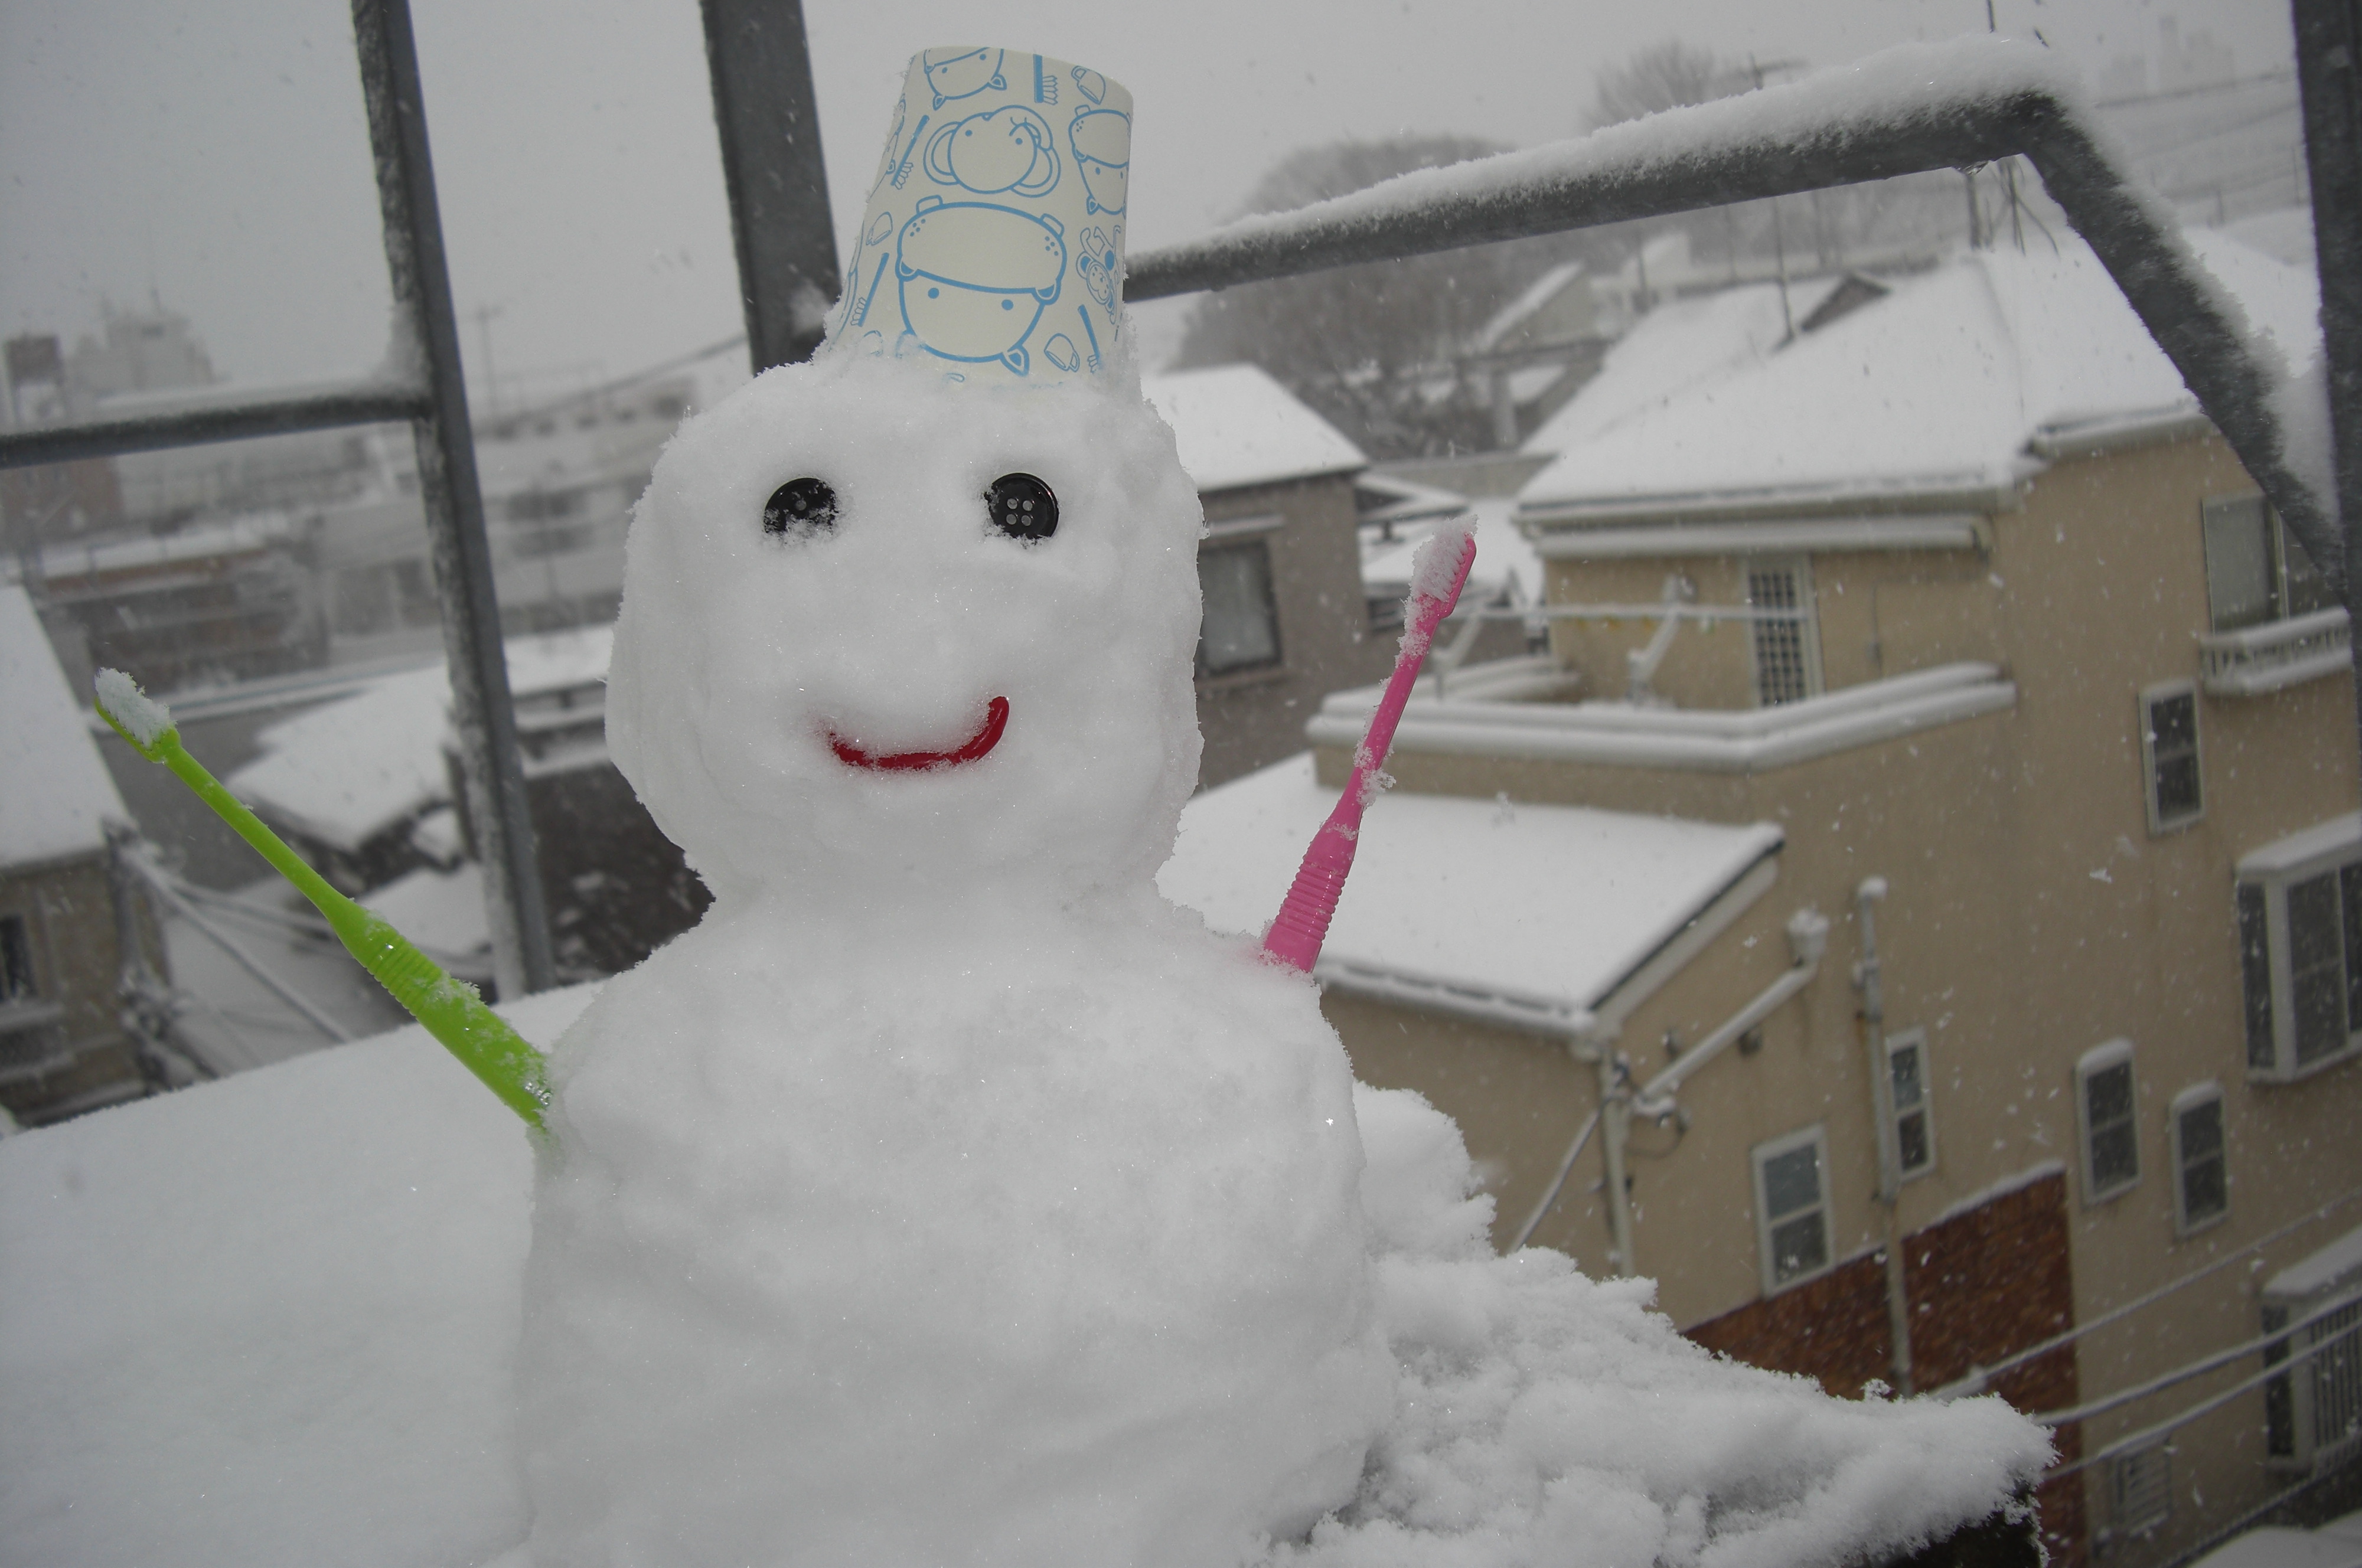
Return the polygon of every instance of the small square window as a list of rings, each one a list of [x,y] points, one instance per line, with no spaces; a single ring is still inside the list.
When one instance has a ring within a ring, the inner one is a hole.
[[[2149,830],[2153,834],[2171,831],[2199,820],[2203,813],[2196,688],[2190,682],[2181,681],[2149,688],[2141,693],[2140,705],[2142,755]]]
[[[2187,1234],[2222,1219],[2227,1214],[2228,1197],[2223,1096],[2218,1086],[2209,1083],[2186,1090],[2174,1100],[2171,1112],[2173,1156],[2176,1177],[2176,1218],[2178,1232]]]
[[[2134,1187],[2139,1176],[2135,1080],[2130,1042],[2114,1041],[2087,1052],[2077,1066],[2078,1110],[2081,1124],[2085,1202],[2097,1204]]]
[[[1758,1146],[1753,1152],[1760,1253],[1766,1295],[1825,1271],[1830,1263],[1830,1241],[1826,1177],[1825,1135],[1817,1126]]]
[[[1905,1180],[1928,1173],[1934,1166],[1935,1153],[1925,1031],[1915,1030],[1889,1036],[1886,1042],[1899,1175]]]

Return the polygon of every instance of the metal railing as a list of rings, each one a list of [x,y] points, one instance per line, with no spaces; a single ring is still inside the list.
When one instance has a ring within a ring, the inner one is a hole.
[[[463,779],[480,835],[497,986],[509,997],[547,988],[556,978],[518,750],[407,0],[353,0],[352,16],[394,309],[386,370],[376,378],[255,396],[194,398],[179,409],[0,434],[0,469],[55,463],[152,449],[392,421],[411,424],[437,588]]]
[[[2354,609],[2346,547],[2362,513],[2362,101],[2351,61],[2362,56],[2362,18],[2350,0],[2293,0],[2322,279],[2335,476],[2297,471],[2275,405],[2283,377],[2170,230],[2169,218],[2130,182],[2073,88],[2039,49],[1983,39],[1894,50],[1860,65],[1538,149],[1413,174],[1293,213],[1254,217],[1132,259],[1125,294],[1141,301],[1334,268],[2024,156],[2320,569]],[[486,808],[487,882],[501,975],[536,988],[551,975],[500,642],[405,0],[353,0],[397,311],[396,363],[414,366],[412,376],[194,411],[0,436],[0,467],[389,418],[409,419],[417,436],[468,785]],[[806,356],[839,284],[800,0],[702,0],[702,15],[754,369]]]

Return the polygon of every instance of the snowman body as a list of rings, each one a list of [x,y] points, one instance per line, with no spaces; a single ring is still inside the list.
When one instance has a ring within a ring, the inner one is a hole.
[[[557,1046],[526,1292],[520,1412],[539,1563],[1129,1563],[1227,1568],[1263,1534],[1297,1532],[1352,1495],[1369,1440],[1390,1415],[1396,1371],[1372,1320],[1349,1066],[1309,988],[1161,901],[1152,884],[1195,776],[1196,500],[1164,428],[1130,389],[962,386],[909,364],[846,356],[770,372],[675,438],[635,520],[608,705],[612,753],[717,895],[705,922],[608,988]],[[1001,527],[992,495],[1054,496],[1054,532]]]

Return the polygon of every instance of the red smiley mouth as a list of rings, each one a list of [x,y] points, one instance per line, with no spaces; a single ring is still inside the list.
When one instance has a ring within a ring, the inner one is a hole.
[[[979,760],[994,749],[1005,731],[1010,708],[1007,699],[997,696],[990,699],[982,726],[968,740],[954,750],[874,754],[827,726],[826,737],[833,752],[845,766],[877,771],[920,771],[947,768]]]

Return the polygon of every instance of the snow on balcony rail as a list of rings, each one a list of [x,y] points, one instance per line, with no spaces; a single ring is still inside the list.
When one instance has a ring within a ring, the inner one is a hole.
[[[2231,632],[2200,636],[2201,684],[2211,696],[2259,696],[2352,668],[2350,624],[2345,609],[2334,608]]]
[[[1500,688],[1472,691],[1462,681],[1444,697],[1413,696],[1396,733],[1396,752],[1464,755],[1710,772],[1751,772],[1781,767],[2008,709],[2015,702],[2016,690],[1992,664],[1962,662],[1855,686],[1797,702],[1749,711],[1679,711],[1603,701],[1572,703],[1502,701]],[[1375,689],[1366,688],[1331,695],[1305,729],[1312,745],[1351,746],[1357,741]],[[1518,660],[1520,679],[1535,679],[1534,661]]]
[[[2344,558],[2325,449],[2293,460],[2280,414],[2325,396],[2299,379],[2183,244],[2169,210],[2127,178],[2129,164],[2056,58],[2030,45],[1988,39],[1899,47],[1793,83],[1606,128],[1587,137],[1404,176],[1291,213],[1249,216],[1196,240],[1133,258],[1126,284],[1128,298],[1142,300],[1517,237],[2025,156],[2234,449],[2333,584],[2343,582]]]

